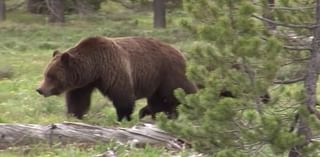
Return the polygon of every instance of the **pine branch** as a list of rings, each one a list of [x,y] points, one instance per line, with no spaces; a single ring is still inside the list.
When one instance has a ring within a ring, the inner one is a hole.
[[[273,83],[276,84],[291,84],[299,82],[304,81],[305,77],[304,76],[299,78],[288,80],[274,80]]]
[[[314,9],[315,7],[314,6],[300,7],[283,7],[277,6],[279,7],[271,7],[269,8],[279,10],[294,11],[299,11],[309,9]]]
[[[282,64],[281,66],[284,66],[289,65],[294,63],[299,62],[305,61],[310,59],[310,57],[305,57],[307,58],[301,58],[293,59],[291,60],[287,63]]]
[[[278,30],[273,32],[274,34],[286,40],[287,43],[288,44],[283,47],[285,48],[295,50],[311,50],[311,44],[314,37],[311,35],[303,36],[305,35],[300,35],[295,32],[289,31],[278,31]]]
[[[268,7],[271,9],[280,10],[295,11],[299,11],[309,9],[315,9],[315,6],[303,6],[305,7],[295,6],[290,7],[282,6],[276,6],[273,4],[268,4]],[[257,3],[253,2],[254,5],[260,7],[266,7],[262,5],[260,5]]]
[[[297,34],[293,32],[291,32],[285,31],[285,32],[277,30],[271,30],[273,31],[268,31],[271,32],[273,36],[274,35],[281,38],[282,39],[287,41],[285,42],[289,45],[285,45],[282,47],[289,50],[293,50],[300,51],[307,50],[311,51],[311,43],[313,39],[313,36],[302,36]],[[268,39],[267,37],[261,36],[261,39],[265,41],[269,40]]]
[[[252,14],[254,15],[251,16],[262,21],[270,23],[275,25],[280,26],[291,28],[300,28],[309,29],[313,29],[317,27],[319,27],[319,25],[311,24],[297,25],[299,24],[288,24],[272,20],[256,15]]]
[[[297,126],[299,119],[299,115],[297,112],[294,117],[294,120],[290,127],[289,132],[293,132],[294,130]]]
[[[309,112],[315,115],[318,120],[320,120],[320,111],[318,111],[314,105],[311,106],[310,104],[308,107]]]
[[[312,138],[312,142],[320,142],[320,135],[317,135]]]
[[[307,50],[309,51],[312,50],[311,47],[299,46],[294,46],[284,45],[283,48],[290,50],[300,51]]]

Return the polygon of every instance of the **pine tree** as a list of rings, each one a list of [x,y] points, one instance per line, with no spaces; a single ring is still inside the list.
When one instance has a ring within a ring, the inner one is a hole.
[[[244,0],[184,0],[184,7],[193,17],[193,21],[181,21],[182,25],[194,33],[195,41],[192,49],[188,51],[188,76],[203,87],[194,95],[185,95],[182,90],[177,90],[176,94],[182,104],[179,109],[180,113],[178,120],[169,120],[160,117],[160,126],[190,141],[196,150],[219,157],[262,156],[266,154],[273,156],[288,153],[290,149],[299,149],[299,153],[311,154],[316,153],[315,149],[318,145],[314,143],[306,142],[305,137],[295,133],[295,119],[300,122],[308,122],[308,129],[315,129],[315,120],[303,103],[304,97],[302,84],[287,86],[282,85],[303,81],[305,77],[299,78],[305,64],[288,64],[297,60],[305,61],[309,59],[305,53],[294,53],[290,50],[305,49],[299,46],[286,45],[290,40],[294,39],[300,34],[309,34],[305,30],[295,29],[291,27],[275,27],[280,24],[274,20],[284,21],[280,25],[285,26],[289,23],[305,20],[311,20],[314,16],[311,11],[284,13],[275,7],[274,1],[267,1],[255,2]],[[262,103],[261,96],[270,91],[272,99],[267,104]],[[290,3],[286,0],[282,0],[279,6],[302,5],[296,2]],[[221,91],[230,91],[234,97],[221,97]],[[265,17],[267,6],[272,8]],[[277,89],[269,91],[276,86],[273,84],[281,84]],[[290,37],[290,33],[294,34],[294,38]],[[308,147],[302,147],[305,143]]]

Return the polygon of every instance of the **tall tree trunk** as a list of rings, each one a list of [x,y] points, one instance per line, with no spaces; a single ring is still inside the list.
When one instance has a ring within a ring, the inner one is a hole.
[[[316,103],[316,94],[318,77],[318,73],[320,58],[320,26],[319,28],[320,22],[320,0],[316,0],[316,23],[317,27],[313,29],[313,39],[312,44],[311,57],[307,65],[306,70],[306,74],[304,82],[305,96],[305,108],[311,112],[309,113],[313,113],[318,114],[318,112],[315,107]],[[298,134],[304,137],[304,141],[303,144],[299,145],[296,146],[291,149],[289,153],[289,157],[301,157],[305,156],[301,151],[303,147],[309,144],[311,140],[312,136],[312,133],[310,128],[308,124],[308,115],[302,114],[301,113],[299,117],[300,117],[298,125]]]
[[[63,23],[64,21],[64,5],[63,0],[46,0],[47,5],[48,7],[49,13],[48,22],[51,23]]]
[[[6,12],[6,8],[4,0],[0,0],[0,21],[4,21],[6,17],[6,14],[5,16]]]
[[[154,23],[153,24],[154,28],[165,28],[166,26],[166,12],[165,1],[167,0],[154,0],[153,3],[153,9],[154,13],[153,20]]]
[[[298,129],[298,135],[304,136],[304,140],[305,140],[302,144],[294,146],[294,147],[290,149],[288,157],[302,157],[304,156],[301,151],[303,147],[309,144],[311,140],[312,136],[312,134],[311,130],[308,125],[307,118],[309,117],[302,115],[304,114],[300,114],[298,122],[297,131]]]
[[[272,6],[273,8],[275,4],[275,0],[264,0],[265,4],[265,7],[263,9],[263,17],[271,20],[275,20],[274,19],[272,14],[273,10]],[[264,24],[268,30],[275,30],[276,28],[276,24],[271,23],[267,22],[264,22]]]
[[[25,0],[26,8],[28,12],[36,14],[46,13],[47,12],[47,8],[46,3],[44,0]]]

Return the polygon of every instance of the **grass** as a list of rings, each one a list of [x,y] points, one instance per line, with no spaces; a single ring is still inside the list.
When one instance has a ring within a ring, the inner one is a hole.
[[[152,18],[150,12],[136,12],[125,10],[119,11],[115,13],[110,12],[87,16],[80,17],[75,15],[70,15],[66,17],[66,23],[61,25],[53,25],[46,23],[46,17],[38,15],[31,15],[22,10],[13,11],[8,13],[7,21],[0,23],[0,69],[0,123],[31,123],[44,124],[59,123],[65,121],[81,121],[74,118],[65,116],[65,108],[63,96],[44,98],[35,92],[37,86],[42,77],[42,73],[45,66],[56,49],[63,50],[71,47],[84,37],[100,35],[112,37],[127,36],[144,36],[153,37],[172,44],[186,53],[192,44],[191,34],[179,27],[179,21],[187,18],[183,12],[170,13],[168,16],[168,28],[164,29],[152,29]],[[14,147],[0,151],[0,156],[9,157],[19,157],[23,156],[28,157],[83,157],[92,156],[103,152],[110,149],[115,151],[119,157],[138,157],[145,156],[149,157],[168,156],[186,156],[191,154],[191,151],[186,150],[179,152],[172,152],[162,148],[147,146],[143,148],[138,148],[128,145],[122,145],[114,142],[91,145],[76,144],[64,146],[59,144],[50,147],[45,144],[34,145],[23,147]],[[129,122],[125,121],[121,123],[116,121],[116,114],[114,108],[110,102],[99,93],[94,92],[90,111],[81,122],[108,127],[112,126],[129,127],[139,123],[138,114],[139,109],[145,105],[145,100],[141,100],[136,103],[136,108],[133,116],[133,120]],[[288,93],[288,100],[293,95],[295,91],[301,91],[301,85],[294,85],[289,88],[284,88],[277,93],[275,90],[273,94]],[[113,5],[111,10],[117,11],[120,6]],[[101,9],[110,10],[110,8],[105,6]],[[270,152],[269,148],[265,151]]]
[[[53,25],[46,23],[46,17],[37,15],[32,15],[20,10],[8,13],[7,21],[0,23],[0,63],[0,123],[32,123],[45,124],[56,123],[66,121],[80,121],[74,118],[68,118],[65,114],[65,109],[63,97],[54,97],[44,98],[36,93],[35,89],[42,78],[42,73],[54,50],[57,49],[63,50],[72,46],[82,38],[90,36],[101,35],[112,37],[125,36],[145,36],[157,38],[175,45],[179,48],[183,49],[187,49],[191,43],[190,35],[177,26],[179,19],[185,18],[181,14],[175,15],[169,15],[169,21],[167,29],[158,30],[152,29],[151,14],[146,12],[142,13],[128,14],[123,13],[100,15],[94,15],[86,17],[82,17],[71,15],[66,17],[66,23],[61,25]],[[146,147],[142,149],[132,147],[125,145],[118,145],[114,143],[101,144],[83,147],[76,145],[61,146],[61,145],[50,147],[46,145],[37,145],[25,147],[14,147],[0,152],[2,156],[25,156],[29,157],[34,156],[52,157],[57,156],[61,157],[66,156],[90,156],[100,153],[109,148],[115,150],[119,156],[137,157],[140,156],[168,156],[176,153],[169,152],[161,148]],[[145,100],[137,101],[137,106],[133,115],[134,121],[117,123],[115,111],[111,103],[97,92],[94,92],[91,109],[82,122],[104,126],[114,126],[129,127],[139,122],[137,114],[139,108],[145,105]],[[184,151],[177,154],[186,154]],[[2,74],[6,74],[2,78]]]

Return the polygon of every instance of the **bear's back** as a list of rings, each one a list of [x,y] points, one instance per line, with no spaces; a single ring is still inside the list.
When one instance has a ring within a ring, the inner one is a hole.
[[[161,82],[166,79],[163,77],[180,77],[177,75],[184,75],[185,61],[183,55],[176,49],[169,45],[157,40],[151,38],[135,37],[126,37],[122,38],[112,38],[113,41],[120,47],[128,53],[132,72],[132,75],[136,91],[140,92],[135,94],[139,97],[147,93],[153,93],[154,89],[149,87],[155,87],[159,86]]]
[[[74,55],[78,55],[83,58],[86,62],[93,61],[95,62],[90,64],[99,64],[98,68],[106,69],[110,68],[114,70],[106,70],[109,72],[102,74],[107,77],[119,75],[121,67],[125,67],[125,68],[132,80],[134,86],[135,96],[138,98],[147,97],[155,91],[164,82],[179,82],[179,78],[185,79],[185,60],[183,55],[179,51],[168,44],[162,42],[151,38],[135,37],[110,38],[97,36],[99,37],[90,37],[82,40],[73,48],[68,51]],[[87,59],[92,58],[94,59]]]

